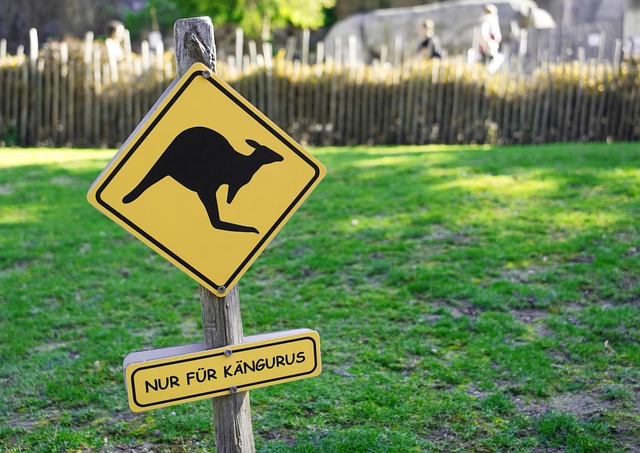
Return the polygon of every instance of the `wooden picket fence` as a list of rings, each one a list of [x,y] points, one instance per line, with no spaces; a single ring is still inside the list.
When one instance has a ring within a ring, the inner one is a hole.
[[[138,56],[127,50],[121,60],[115,60],[108,55],[105,46],[93,40],[93,35],[88,33],[84,43],[47,43],[41,51],[37,47],[37,40],[32,36],[31,52],[27,55],[21,47],[15,56],[6,55],[6,42],[0,41],[0,141],[8,145],[29,146],[58,146],[111,147],[123,142],[172,80],[175,72],[172,56],[161,50],[155,53],[150,52],[147,46],[143,46],[143,52]]]
[[[249,53],[217,62],[218,74],[296,140],[313,145],[466,143],[524,144],[566,141],[631,141],[640,139],[640,80],[638,63],[624,61],[612,63],[582,58],[571,62],[542,62],[531,72],[521,71],[517,59],[508,57],[500,70],[491,73],[484,64],[470,63],[461,57],[432,60],[407,59],[393,64],[385,60],[366,65],[348,59],[325,58],[321,42],[315,52],[315,62],[311,65],[307,56],[296,60],[287,52],[274,53],[267,45],[260,54],[252,44]],[[140,54],[134,54],[126,44],[122,58],[109,54],[103,44],[89,34],[84,42],[74,46],[63,43],[48,43],[39,49],[34,35],[29,54],[19,49],[15,56],[6,54],[6,42],[0,40],[0,145],[114,147],[124,141],[175,76],[173,54],[160,48],[152,52],[144,43]]]

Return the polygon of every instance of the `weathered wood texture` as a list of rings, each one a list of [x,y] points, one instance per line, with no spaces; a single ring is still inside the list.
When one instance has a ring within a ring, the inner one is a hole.
[[[212,399],[216,448],[218,452],[243,453],[255,452],[250,409],[250,401],[249,392],[239,392],[234,394],[216,397]],[[238,285],[235,285],[225,297],[219,298],[201,285],[200,290],[203,329],[206,348],[210,349],[243,342],[243,333]]]
[[[248,43],[249,54],[243,56],[241,46],[225,61],[216,61],[218,74],[297,141],[315,145],[452,143],[528,144],[567,141],[634,141],[640,139],[640,74],[638,62],[585,59],[582,51],[575,61],[538,61],[532,70],[530,60],[524,65],[517,55],[508,56],[497,73],[489,72],[483,64],[470,64],[464,59],[390,61],[389,53],[396,57],[401,51],[385,52],[370,65],[363,65],[347,54],[326,55],[321,42],[313,53],[307,49],[305,40],[297,60],[294,43],[276,53],[268,44],[259,51],[254,43]],[[173,55],[161,49],[152,52],[143,44],[141,54],[133,54],[126,40],[121,57],[112,56],[104,45],[89,33],[83,45],[49,42],[40,48],[37,44],[37,34],[33,32],[29,55],[21,48],[14,56],[6,54],[6,45],[0,41],[0,144],[28,146],[117,146],[123,142],[175,75]],[[188,51],[213,65],[216,54],[192,41]],[[183,38],[190,42],[191,31],[185,30]]]
[[[216,448],[219,453],[250,453],[255,452],[254,440],[251,420],[249,392],[240,392],[212,399]],[[238,286],[236,285],[225,297],[219,298],[200,285],[200,294],[202,313],[202,322],[206,348],[212,349],[240,343],[244,340]],[[205,17],[178,20],[174,25],[177,77],[182,76],[192,64],[199,62],[204,63],[215,72],[216,66],[214,31],[210,18]]]

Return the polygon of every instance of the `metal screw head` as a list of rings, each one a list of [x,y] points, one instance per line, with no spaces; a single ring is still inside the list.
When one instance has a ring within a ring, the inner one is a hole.
[[[236,394],[238,390],[236,386],[231,386],[229,390],[231,394]]]
[[[218,287],[218,291],[221,293],[224,293],[226,289],[227,288],[223,285]]]
[[[209,69],[205,69],[204,71],[203,69],[202,75],[206,78],[210,78],[211,76],[211,71]]]
[[[231,349],[227,348],[226,350],[225,348],[224,354],[226,357],[230,357],[233,353],[233,351]]]

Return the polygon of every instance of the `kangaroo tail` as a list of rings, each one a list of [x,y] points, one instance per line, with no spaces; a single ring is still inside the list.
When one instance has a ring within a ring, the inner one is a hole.
[[[156,168],[152,168],[150,171],[134,189],[126,195],[123,198],[122,202],[126,204],[134,201],[147,189],[164,177],[166,174],[160,175]]]
[[[142,183],[140,183],[129,193],[124,197],[123,196],[122,202],[126,204],[132,202],[138,198],[144,191],[148,187],[143,187]]]

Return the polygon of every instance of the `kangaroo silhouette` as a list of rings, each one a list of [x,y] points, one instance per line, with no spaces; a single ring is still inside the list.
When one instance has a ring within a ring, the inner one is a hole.
[[[204,127],[194,127],[181,132],[172,142],[138,185],[122,199],[123,203],[131,203],[150,187],[164,178],[169,176],[186,188],[196,193],[205,208],[212,226],[216,229],[230,231],[259,233],[256,228],[223,221],[220,218],[216,194],[221,185],[228,185],[227,204],[231,203],[239,190],[249,182],[257,171],[264,165],[285,160],[282,156],[267,147],[249,139],[244,141],[255,150],[249,155],[244,155],[236,151],[225,137],[214,130]]]

